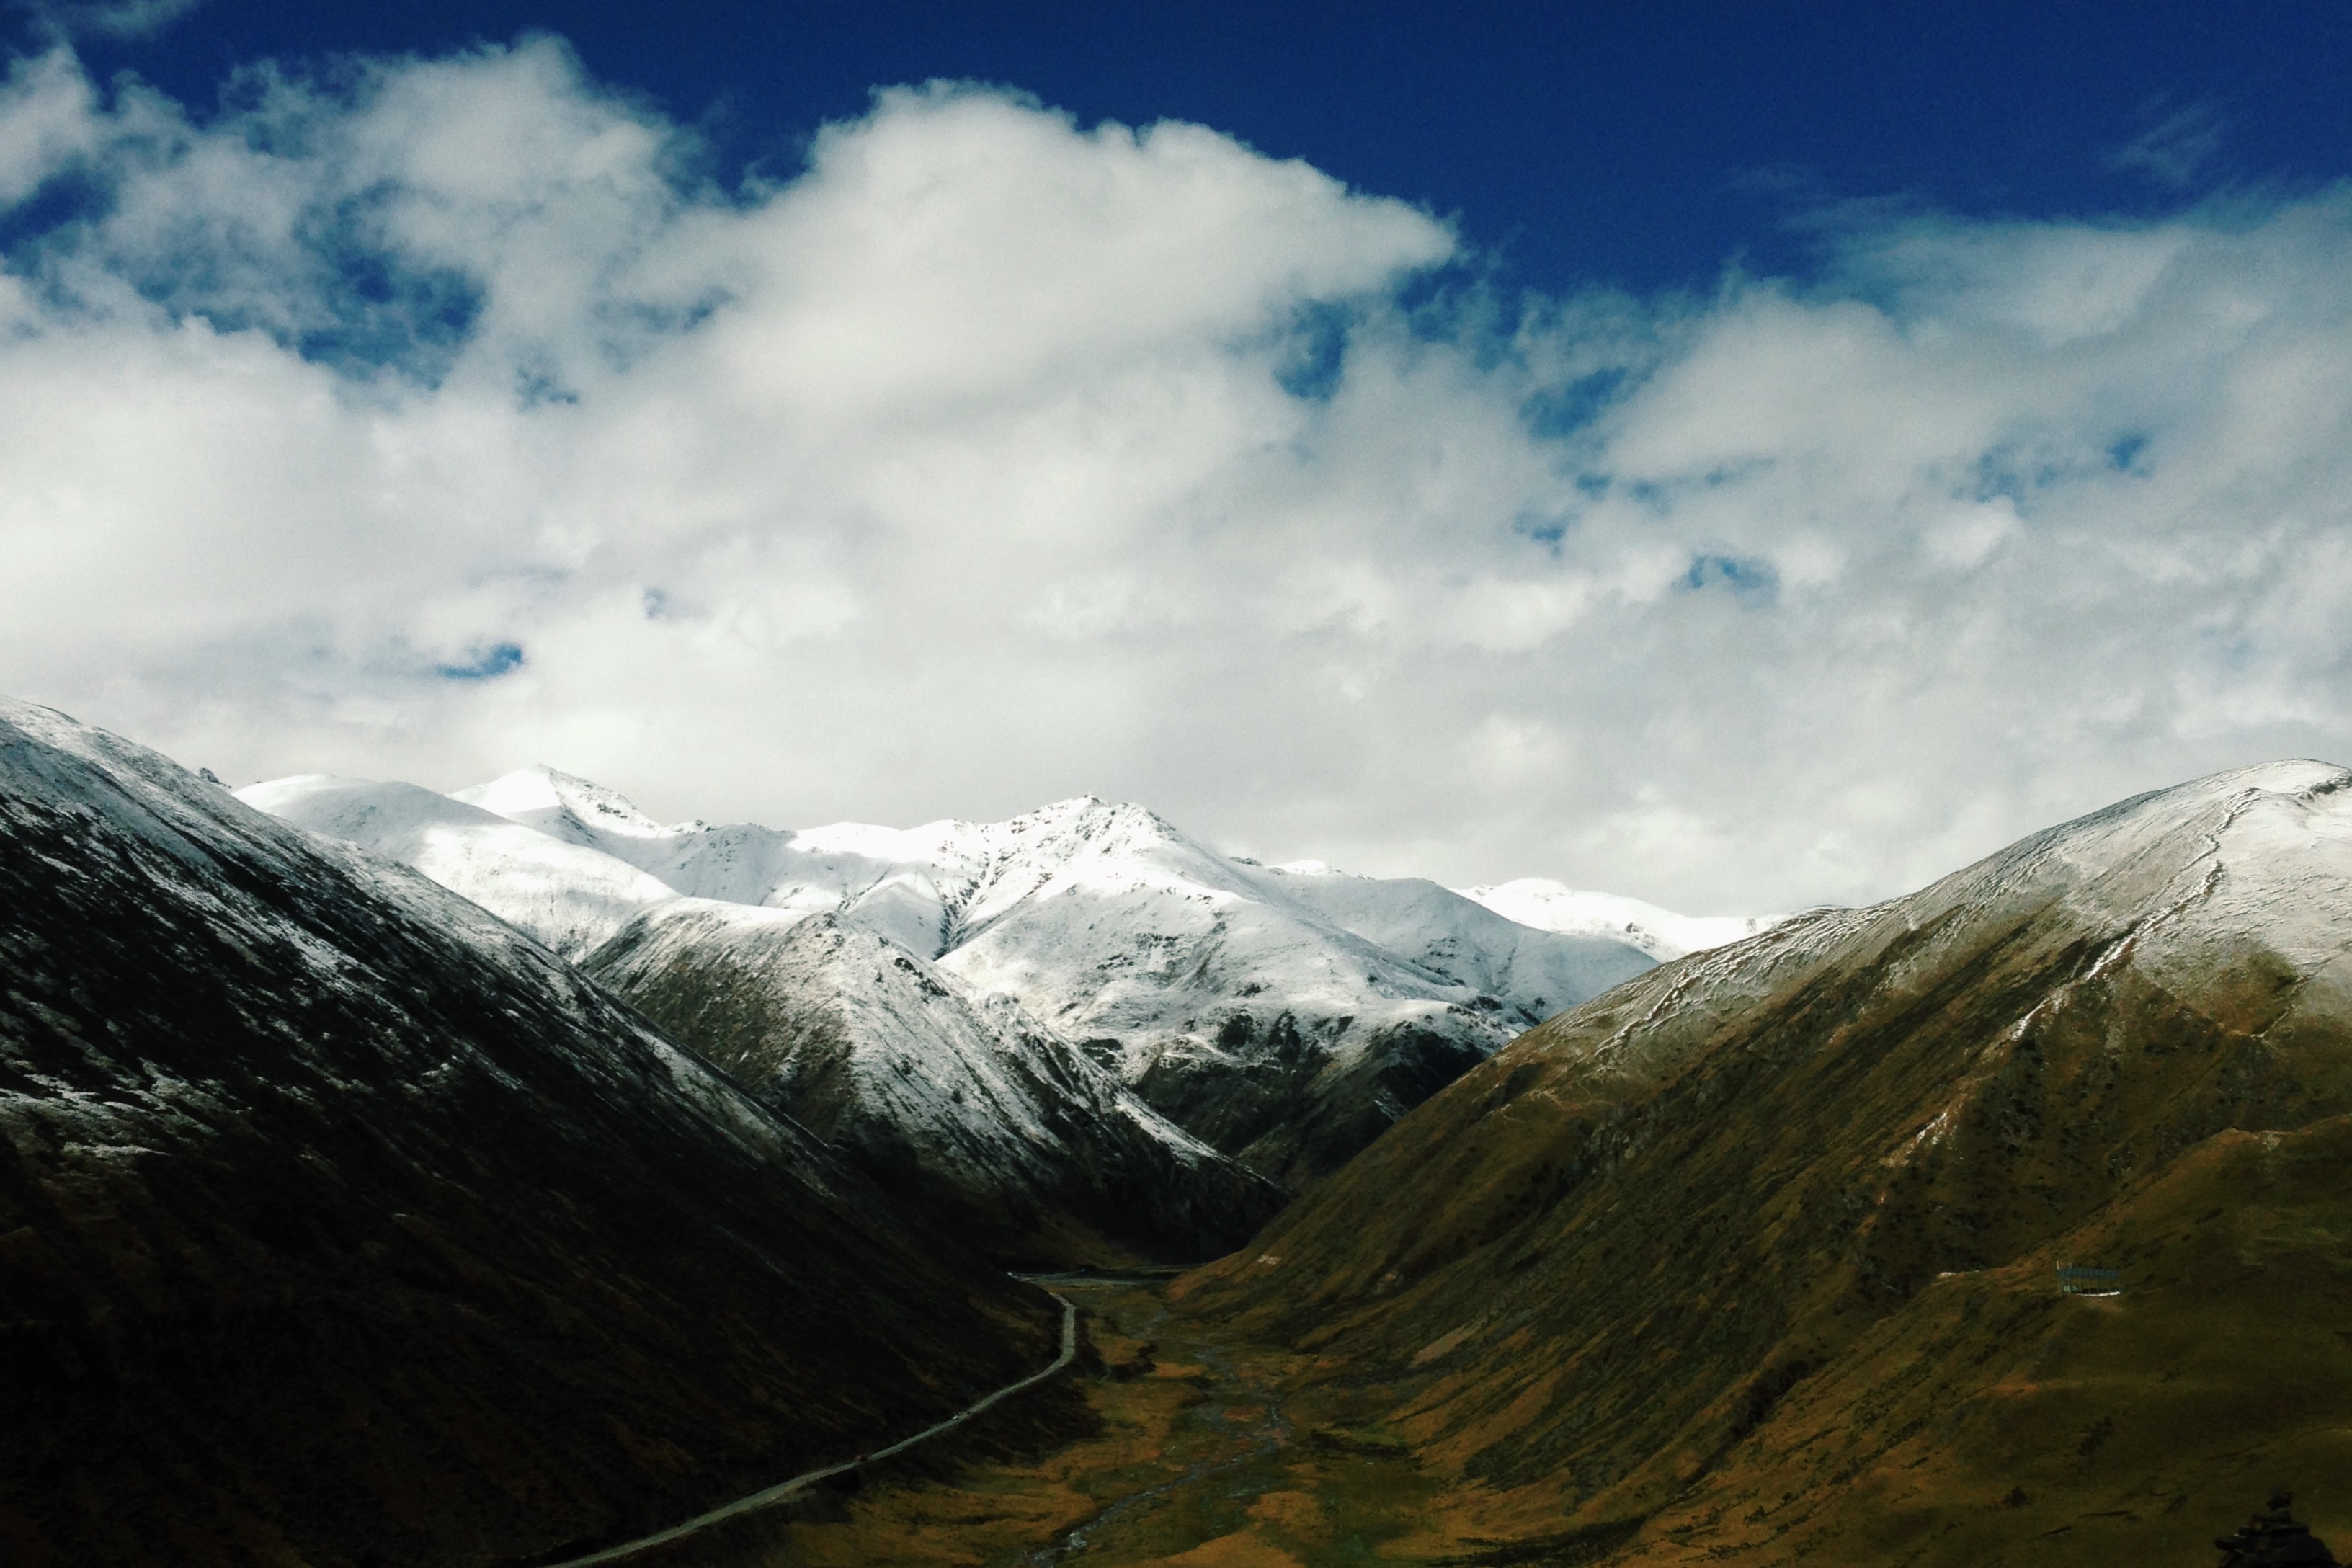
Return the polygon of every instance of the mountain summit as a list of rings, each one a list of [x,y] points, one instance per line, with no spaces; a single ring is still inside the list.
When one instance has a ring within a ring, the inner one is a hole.
[[[2296,761],[2242,770],[2137,798],[2025,840],[1920,892],[1866,910],[1811,911],[1738,945],[1682,958],[1545,1024],[1431,1100],[1237,1255],[1192,1278],[1188,1310],[1234,1313],[1389,1398],[1434,1468],[1454,1479],[1466,1527],[1580,1561],[1655,1563],[2109,1563],[2199,1549],[2190,1525],[2283,1475],[2340,1476],[2352,1465],[2343,1283],[2352,1277],[2352,772]]]

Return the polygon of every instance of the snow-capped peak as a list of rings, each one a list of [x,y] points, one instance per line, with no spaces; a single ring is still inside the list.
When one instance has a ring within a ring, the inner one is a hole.
[[[672,826],[657,823],[618,792],[542,764],[512,772],[490,782],[454,792],[451,797],[572,843],[593,848],[605,848],[607,836],[638,839],[662,839],[701,827],[699,823]]]

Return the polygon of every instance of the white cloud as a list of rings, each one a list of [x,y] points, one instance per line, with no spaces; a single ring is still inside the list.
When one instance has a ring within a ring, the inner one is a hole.
[[[690,133],[586,79],[545,39],[438,60],[367,64],[336,86],[257,70],[208,122],[142,89],[97,93],[67,54],[18,63],[0,96],[0,200],[79,190],[83,210],[16,246],[0,299],[0,683],[241,779],[316,767],[455,785],[537,759],[604,778],[662,813],[796,822],[998,815],[1084,790],[1134,798],[1235,847],[1467,882],[1545,874],[1705,910],[1897,891],[2055,817],[2208,769],[2287,752],[2352,757],[2345,629],[2352,605],[2352,195],[2203,209],[2144,226],[1857,220],[1819,279],[1731,281],[1711,300],[1499,300],[1449,271],[1434,302],[1403,287],[1456,257],[1444,225],[1195,126],[1087,127],[1005,93],[942,86],[881,93],[866,116],[825,129],[797,178],[740,193],[714,190]]]
[[[40,57],[12,61],[5,84],[0,86],[0,204],[12,205],[25,199],[86,149],[93,134],[93,93],[89,82],[70,55],[60,50]]]

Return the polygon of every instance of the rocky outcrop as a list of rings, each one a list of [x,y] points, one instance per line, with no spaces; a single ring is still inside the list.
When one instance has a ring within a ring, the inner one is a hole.
[[[2224,1553],[2220,1568],[2336,1568],[2336,1561],[2324,1542],[2315,1536],[2308,1526],[2292,1519],[2292,1492],[2273,1492],[2263,1510],[2230,1536],[2217,1538],[2213,1544]]]

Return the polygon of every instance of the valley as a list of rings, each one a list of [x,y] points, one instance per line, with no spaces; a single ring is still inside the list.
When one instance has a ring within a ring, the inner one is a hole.
[[[1443,1090],[1234,1253],[1175,1279],[1157,1300],[1106,1297],[1106,1345],[1153,1340],[1155,1374],[1197,1379],[1193,1395],[1087,1391],[1099,1417],[1119,1410],[1137,1444],[1061,1450],[855,1501],[845,1520],[799,1531],[769,1562],[839,1561],[862,1539],[881,1561],[927,1540],[937,1562],[1012,1563],[1085,1540],[1090,1561],[1220,1563],[2059,1564],[2189,1560],[2273,1489],[2289,1487],[2322,1538],[2352,1531],[2352,773],[2284,763],[2158,791],[2040,834],[1912,896],[1867,910],[1814,911],[1744,943],[1676,961],[1547,1023]]]
[[[1133,1567],[1167,1562],[1207,1568],[1313,1568],[1376,1563],[1470,1568],[1601,1563],[2080,1564],[2209,1561],[2206,1544],[2284,1478],[2300,1478],[2304,1517],[2331,1542],[2352,1533],[2352,1509],[2329,1482],[2347,1458],[2342,1417],[2352,1394],[2341,1344],[2339,1275],[2303,1270],[2271,1275],[2277,1321],[2245,1324],[2224,1308],[2250,1243],[2273,1263],[2321,1216],[2307,1206],[2223,1221],[2164,1205],[2130,1247],[2132,1286],[2118,1299],[2066,1299],[2043,1263],[1945,1281],[1925,1307],[1927,1332],[1880,1331],[1838,1373],[1791,1399],[1780,1439],[1727,1466],[1720,1479],[1652,1516],[1586,1521],[1543,1512],[1465,1475],[1444,1444],[1428,1444],[1430,1396],[1444,1394],[1443,1335],[1424,1368],[1393,1380],[1252,1336],[1227,1313],[1190,1309],[1187,1280],[1080,1284],[1092,1354],[1074,1375],[1087,1410],[1078,1436],[1007,1455],[961,1457],[921,1474],[887,1476],[704,1555],[642,1559],[656,1568],[853,1568],[884,1562],[941,1568]],[[2311,1200],[2341,1215],[2345,1150],[2281,1152],[2248,1139],[2227,1178],[2257,1178],[2254,1162],[2273,1162],[2266,1196]],[[1953,1352],[2013,1368],[1983,1390],[1952,1370]]]
[[[2352,0],[2264,5],[814,5],[5,0],[0,163],[0,1568],[2352,1568]]]
[[[2179,1560],[2281,1484],[2321,1535],[2351,1540],[2352,1110],[2352,772],[2309,761],[2263,764],[2150,793],[2048,829],[1896,900],[1769,921],[1702,922],[1528,883],[1470,889],[1571,929],[1521,924],[1435,884],[1216,858],[1139,808],[1070,801],[1006,824],[779,831],[651,824],[610,793],[540,771],[455,796],[365,782],[299,779],[235,796],[163,758],[44,709],[0,708],[0,1328],[16,1403],[0,1444],[0,1546],[25,1563],[182,1562],[506,1568],[607,1560],[684,1565],[1433,1564],[2032,1565]],[[1513,1036],[1504,1022],[1612,965],[1627,976]]]

